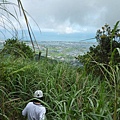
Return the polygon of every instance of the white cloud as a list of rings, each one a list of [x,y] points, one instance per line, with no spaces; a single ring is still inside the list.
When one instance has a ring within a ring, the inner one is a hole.
[[[76,32],[94,32],[101,27],[106,23],[110,24],[112,27],[119,19],[120,21],[119,13],[120,9],[119,4],[120,4],[120,0],[96,0],[63,0],[65,1],[59,0],[34,0],[36,1],[30,0],[22,0],[23,6],[28,13],[32,16],[39,26],[43,31],[54,31],[67,33]],[[37,26],[29,16],[29,20],[33,29],[37,30]],[[24,27],[25,25],[25,23],[23,18],[20,18],[20,22],[21,20]],[[14,2],[18,1],[16,0],[10,0],[8,1]]]

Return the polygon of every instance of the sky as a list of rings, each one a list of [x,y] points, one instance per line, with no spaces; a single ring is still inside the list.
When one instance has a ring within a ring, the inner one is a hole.
[[[35,0],[33,3],[33,0],[22,0],[24,8],[28,11],[28,12],[35,20],[39,25],[41,29],[42,30],[46,30],[62,32],[68,33],[71,32],[90,32],[100,28],[105,24],[107,23],[111,25],[112,27],[119,19],[120,21],[120,9],[119,4],[120,6],[120,0],[63,0]]]
[[[116,22],[120,20],[120,9],[119,4],[120,6],[120,0],[34,0],[36,1],[30,0],[21,0],[24,8],[30,15],[28,18],[29,21],[33,30],[37,31],[39,29],[33,20],[34,19],[39,26],[41,30],[41,32],[57,32],[58,34],[62,34],[81,33],[86,33],[86,34],[90,33],[94,33],[104,25],[107,23],[108,24],[112,27],[114,26]],[[23,26],[25,26],[24,18],[22,17],[21,16],[20,21],[21,21]],[[16,3],[17,0],[7,0],[15,3]],[[32,18],[30,17],[31,15],[32,17]],[[16,24],[15,21],[14,24]]]

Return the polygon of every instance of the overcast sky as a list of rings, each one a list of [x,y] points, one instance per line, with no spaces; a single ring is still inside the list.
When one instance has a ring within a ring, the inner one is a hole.
[[[112,28],[119,19],[120,21],[120,0],[21,0],[23,4],[24,8],[34,19],[37,23],[41,29],[41,31],[55,31],[61,33],[84,32],[88,33],[91,32],[95,32],[100,28],[106,23],[108,23]],[[29,22],[30,22],[33,29],[35,29],[37,28],[33,21],[29,17]],[[18,0],[9,0],[13,2],[16,1]]]
[[[78,32],[76,31],[85,32],[90,32],[100,28],[106,23],[110,24],[112,28],[119,19],[120,21],[120,0],[34,0],[36,1],[30,0],[22,0],[24,8],[28,11],[28,12],[35,20],[39,25],[42,31],[43,30],[49,30],[61,32],[67,32],[65,33],[74,32]]]

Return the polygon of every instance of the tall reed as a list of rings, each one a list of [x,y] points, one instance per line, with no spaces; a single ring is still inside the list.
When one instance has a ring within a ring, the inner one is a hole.
[[[25,106],[32,98],[33,92],[37,89],[42,89],[44,93],[44,99],[42,102],[45,106],[47,109],[47,113],[46,115],[48,119],[53,120],[53,119],[60,120],[76,120],[80,119],[85,120],[92,119],[101,120],[105,119],[108,120],[112,119],[112,117],[114,110],[113,104],[114,102],[114,87],[112,87],[112,91],[108,85],[108,81],[104,80],[100,83],[100,78],[95,78],[92,74],[86,75],[84,70],[82,68],[79,74],[76,68],[72,67],[65,63],[56,62],[52,62],[48,60],[41,60],[37,62],[21,58],[17,59],[12,58],[5,58],[1,57],[0,61],[0,95],[0,100],[2,100],[0,114],[2,118],[11,120],[12,119],[23,119],[21,113],[22,110]],[[119,107],[118,105],[117,110],[119,113]]]

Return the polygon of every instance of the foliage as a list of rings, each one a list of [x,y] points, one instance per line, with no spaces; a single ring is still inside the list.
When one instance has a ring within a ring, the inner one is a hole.
[[[15,38],[30,39],[33,49],[34,53],[35,51],[35,44],[37,45],[37,49],[40,51],[39,45],[38,44],[36,40],[36,38],[32,29],[32,27],[28,19],[28,15],[30,17],[33,22],[34,20],[34,22],[37,27],[39,32],[40,32],[40,29],[37,23],[36,22],[25,9],[23,6],[22,1],[20,0],[11,1],[7,0],[1,0],[0,3],[0,12],[1,18],[0,23],[0,27],[1,31],[0,29],[1,38],[3,39],[7,39],[8,37],[11,38]],[[23,19],[25,23],[26,25],[27,26],[23,26]],[[22,20],[20,20],[21,18],[22,16]]]
[[[74,69],[67,64],[59,63],[52,63],[49,60],[33,61],[19,57],[15,60],[13,56],[0,56],[0,101],[1,99],[0,106],[0,120],[23,120],[21,112],[27,103],[32,100],[32,96],[33,92],[37,89],[43,89],[45,97],[43,103],[47,109],[47,118],[50,120],[79,120],[77,119],[84,120],[120,120],[120,99],[119,95],[120,91],[119,90],[120,74],[119,65],[113,66],[108,64],[110,71],[108,71],[104,65],[94,61],[93,57],[90,52],[90,54],[84,58],[87,60],[96,62],[96,66],[101,68],[109,74],[111,80],[110,82],[104,73],[105,79],[99,83],[100,79],[92,75],[94,74],[86,74],[86,71],[84,69],[80,69],[79,73]],[[21,0],[17,0],[19,8],[21,9],[24,15],[29,34],[32,42],[31,34],[31,30],[25,13],[26,13],[22,5]],[[110,49],[113,50],[111,57],[113,61],[114,60],[116,52],[120,53],[120,49],[114,49],[116,50]],[[16,20],[16,17],[7,9],[3,8],[9,14],[11,14]],[[11,45],[9,50],[14,50],[11,48],[15,47]],[[7,1],[3,0],[4,4],[3,5],[4,7]],[[19,53],[21,53],[17,55],[23,54],[20,49]],[[12,55],[17,53],[13,51]],[[6,49],[7,53],[11,52]],[[110,47],[112,49],[112,41]],[[112,80],[113,84],[111,86],[111,82]],[[115,33],[115,30],[112,31]],[[112,36],[111,38],[113,38],[113,34]],[[33,47],[34,50],[34,44]]]
[[[115,85],[110,85],[110,82],[107,80],[100,82],[100,77],[96,78],[91,73],[86,75],[83,69],[80,70],[80,73],[77,72],[77,69],[73,68],[67,64],[63,63],[58,63],[43,59],[37,62],[35,61],[31,61],[27,59],[23,59],[21,58],[15,59],[11,57],[2,57],[1,55],[0,60],[0,98],[1,102],[0,107],[0,118],[4,120],[5,118],[9,120],[23,119],[21,113],[21,112],[27,103],[32,100],[33,92],[37,89],[42,89],[44,93],[44,99],[42,102],[47,109],[47,113],[46,115],[48,119],[53,120],[79,120],[77,119],[86,120],[91,119],[104,120],[102,119],[108,120],[112,120],[115,110],[116,118],[119,119],[120,113],[120,101],[118,93],[119,93],[119,78],[120,72],[118,67],[116,73],[114,68],[111,68],[113,72],[110,73],[111,78],[113,81],[115,77],[117,80]],[[114,90],[118,91],[117,94],[114,94]],[[117,83],[117,90],[115,86]],[[117,105],[115,100],[117,99]],[[115,104],[118,107],[114,107]],[[103,67],[105,66],[100,66]]]
[[[31,48],[22,41],[20,41],[16,38],[17,39],[9,39],[5,41],[4,48],[3,48],[1,53],[5,55],[14,55],[16,57],[33,58],[34,54],[34,53]]]
[[[110,64],[111,63],[115,65],[117,65],[120,61],[120,55],[118,51],[114,49],[119,49],[120,47],[120,30],[117,26],[119,22],[118,21],[113,29],[112,30],[110,26],[106,24],[102,29],[97,31],[96,35],[96,39],[98,43],[98,45],[96,46],[94,45],[90,47],[88,52],[84,55],[79,55],[77,58],[78,60],[86,65],[86,71],[91,72],[91,71],[96,73],[96,75],[102,75],[100,68],[98,67],[96,63],[102,63],[106,65],[106,66]],[[113,57],[114,55],[113,59],[111,59],[113,54]],[[115,51],[114,53],[112,52]]]

